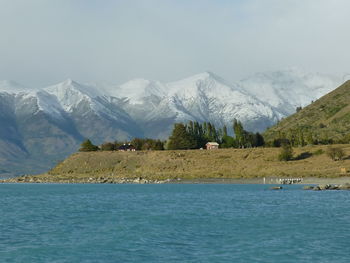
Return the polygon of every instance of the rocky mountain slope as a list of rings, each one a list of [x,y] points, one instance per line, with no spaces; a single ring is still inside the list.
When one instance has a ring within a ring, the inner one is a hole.
[[[96,86],[81,84],[72,80],[67,80],[56,85],[39,89],[28,88],[14,82],[6,81],[0,82],[0,174],[36,173],[44,171],[77,149],[84,138],[89,138],[98,145],[104,141],[125,140],[135,137],[167,138],[174,123],[195,120],[200,122],[209,121],[219,126],[225,124],[230,127],[233,119],[238,118],[249,131],[262,131],[284,117],[294,112],[296,106],[303,106],[309,101],[316,99],[336,86],[338,80],[327,76],[311,74],[307,75],[299,75],[290,70],[276,73],[267,73],[255,76],[233,84],[210,72],[205,72],[176,82],[168,83],[139,79],[130,81],[122,85],[100,88]]]

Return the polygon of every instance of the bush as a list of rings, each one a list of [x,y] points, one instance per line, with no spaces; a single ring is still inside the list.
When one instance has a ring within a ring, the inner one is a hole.
[[[284,145],[290,145],[290,141],[288,139],[284,138],[280,138],[278,139],[274,139],[273,143],[273,147],[282,147]]]
[[[112,151],[116,150],[116,145],[114,143],[108,142],[101,145],[101,150],[104,151]]]
[[[345,154],[342,148],[336,147],[330,147],[329,149],[328,147],[327,154],[331,159],[335,161],[342,160],[344,158]]]
[[[78,150],[82,152],[97,151],[99,149],[98,146],[93,145],[91,141],[88,139],[86,140],[81,144],[81,148]]]
[[[290,161],[293,157],[293,150],[290,144],[283,144],[279,155],[278,157],[279,161]]]

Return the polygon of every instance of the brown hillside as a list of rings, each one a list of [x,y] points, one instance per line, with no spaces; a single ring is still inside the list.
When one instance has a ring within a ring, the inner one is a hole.
[[[115,181],[119,178],[134,178],[141,177],[150,180],[175,179],[177,178],[188,179],[213,178],[245,178],[268,177],[335,177],[340,175],[340,169],[345,168],[350,171],[350,160],[332,161],[326,154],[327,146],[309,146],[294,148],[294,157],[303,154],[304,159],[285,162],[278,161],[279,148],[228,149],[213,150],[167,151],[129,152],[83,152],[74,154],[58,165],[47,174],[34,177],[42,182],[88,182],[102,177],[111,181]],[[350,155],[350,145],[340,145],[347,155]]]

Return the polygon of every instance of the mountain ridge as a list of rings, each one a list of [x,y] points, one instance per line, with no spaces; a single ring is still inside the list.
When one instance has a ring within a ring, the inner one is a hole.
[[[286,94],[277,94],[278,99],[283,105],[273,104],[258,92],[259,83],[246,80],[232,84],[212,72],[204,72],[181,80],[165,83],[158,81],[139,79],[132,80],[121,85],[116,85],[99,89],[98,86],[88,85],[69,79],[57,84],[42,88],[27,88],[15,82],[0,82],[0,107],[4,110],[0,114],[0,141],[5,148],[0,154],[0,162],[1,170],[12,170],[8,166],[22,162],[24,169],[16,168],[16,173],[33,173],[41,172],[44,166],[48,168],[61,159],[78,149],[79,145],[84,138],[91,138],[97,145],[104,141],[127,140],[133,137],[167,138],[175,122],[186,122],[190,120],[202,122],[208,121],[218,126],[227,125],[230,130],[234,118],[241,120],[246,129],[252,131],[262,131],[295,111],[295,106],[304,101],[296,98],[287,108],[283,103],[294,96],[301,96],[304,100],[315,99],[319,96],[314,85],[309,93],[297,93],[308,85],[304,80],[313,79],[313,75],[300,79],[297,75],[286,72],[275,73],[280,76],[273,84],[268,81],[262,81],[260,88],[265,88],[270,83],[270,92],[274,92],[280,84],[285,91],[290,87],[295,87],[302,83],[301,87]],[[329,83],[333,82],[335,88],[337,83],[331,78],[321,90],[325,92],[331,89]],[[292,78],[296,78],[292,82],[284,81]],[[13,152],[10,156],[3,152]],[[248,84],[254,87],[249,89]]]

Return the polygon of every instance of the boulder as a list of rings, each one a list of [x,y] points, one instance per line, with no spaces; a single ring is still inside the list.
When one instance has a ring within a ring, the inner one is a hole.
[[[329,185],[331,186],[327,189],[330,190],[340,190],[339,186],[337,185]]]
[[[271,189],[269,190],[279,190],[284,189],[280,186],[274,186],[269,188]]]
[[[321,185],[323,184],[317,186],[321,189],[319,190],[325,190],[329,189],[330,185],[329,184]]]

